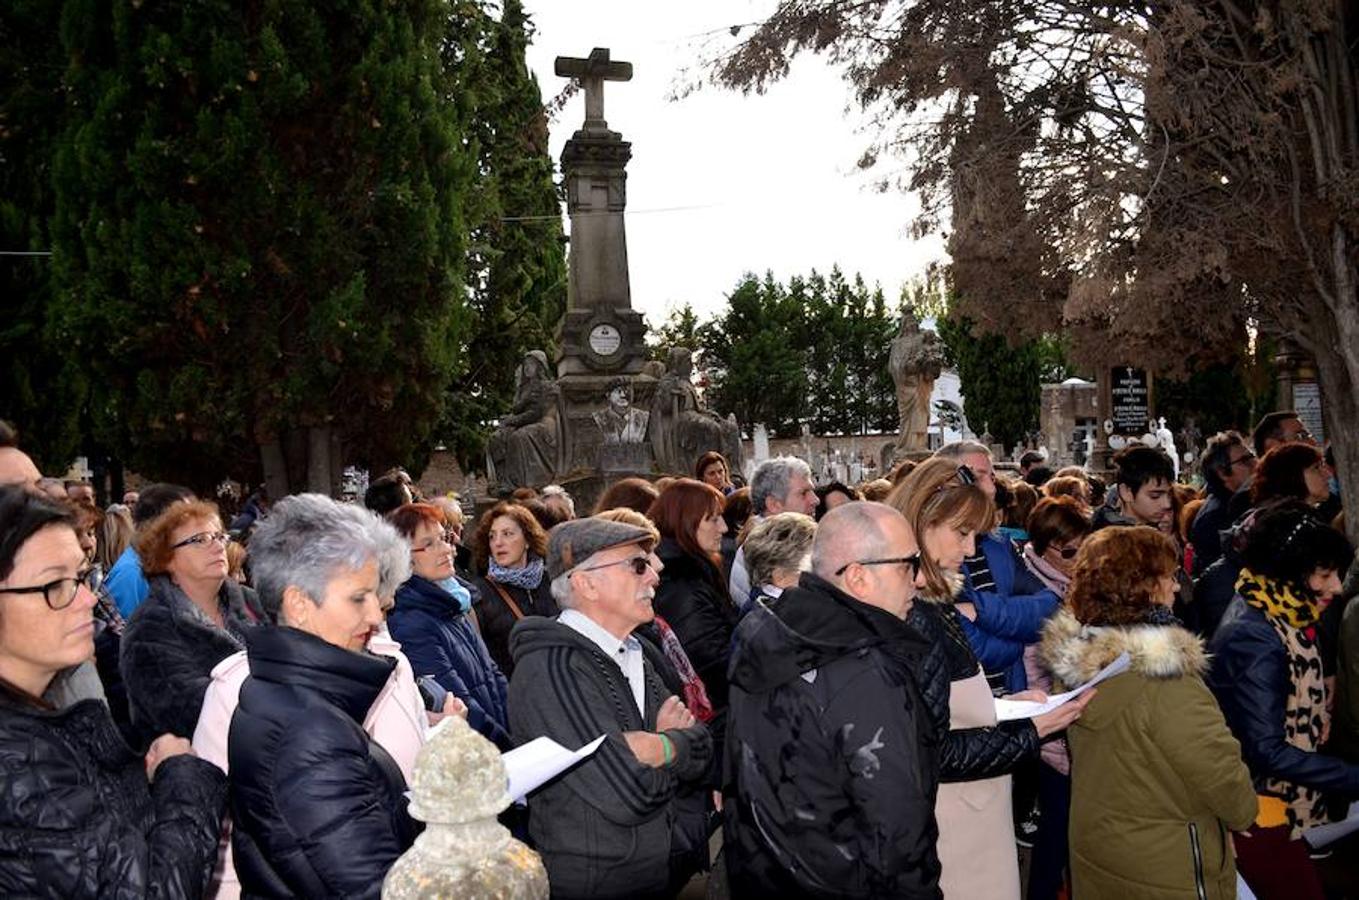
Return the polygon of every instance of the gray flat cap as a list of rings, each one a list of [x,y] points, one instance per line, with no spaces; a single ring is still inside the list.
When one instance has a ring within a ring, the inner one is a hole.
[[[546,562],[549,577],[553,579],[579,565],[592,555],[606,549],[634,544],[644,544],[649,551],[654,538],[649,531],[631,525],[599,518],[581,518],[562,523],[553,528],[550,534]]]

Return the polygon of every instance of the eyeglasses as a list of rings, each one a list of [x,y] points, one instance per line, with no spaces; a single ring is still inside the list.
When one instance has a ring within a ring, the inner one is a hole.
[[[1254,461],[1257,457],[1253,452],[1247,451],[1246,453],[1229,461],[1228,469]]]
[[[451,547],[455,544],[455,540],[453,532],[444,532],[440,537],[434,539],[422,546],[412,548],[412,553],[424,552],[436,549],[438,546]]]
[[[1066,546],[1058,550],[1058,554],[1062,559],[1067,560],[1073,559],[1078,554],[1080,547],[1078,546]]]
[[[909,556],[881,559],[859,560],[847,563],[834,572],[835,576],[841,576],[851,565],[871,566],[905,564],[910,566],[912,579],[918,576],[922,561],[922,554],[918,551]]]
[[[645,556],[636,556],[612,562],[579,569],[576,571],[589,572],[620,565],[630,565],[634,575],[641,577],[651,568],[649,558]]]
[[[972,486],[977,485],[977,478],[975,473],[968,465],[959,465],[954,474],[956,481],[951,480],[943,482],[936,487],[935,493],[939,493],[949,489]]]
[[[55,611],[68,607],[74,600],[81,585],[93,591],[97,569],[91,567],[79,571],[75,577],[56,579],[42,585],[11,588],[0,588],[0,594],[28,594],[41,593],[48,607]]]
[[[172,550],[192,545],[199,546],[205,546],[214,543],[224,546],[231,541],[230,535],[222,531],[214,532],[200,532],[171,545]]]

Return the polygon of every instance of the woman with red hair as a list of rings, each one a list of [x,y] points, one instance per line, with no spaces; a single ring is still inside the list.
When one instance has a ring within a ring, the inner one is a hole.
[[[705,686],[715,712],[724,713],[728,700],[727,665],[732,634],[739,616],[727,592],[720,570],[721,538],[728,528],[722,515],[724,499],[714,486],[686,477],[674,481],[662,491],[647,513],[661,534],[661,540],[655,551],[664,564],[654,602],[654,609],[674,631]]]

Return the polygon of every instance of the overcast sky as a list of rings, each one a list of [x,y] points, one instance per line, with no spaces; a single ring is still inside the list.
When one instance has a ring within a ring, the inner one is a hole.
[[[627,229],[633,303],[654,325],[687,300],[703,315],[720,308],[743,272],[772,270],[778,279],[838,265],[848,274],[860,273],[895,299],[902,285],[943,255],[939,239],[912,242],[905,229],[917,207],[912,199],[899,193],[879,194],[855,165],[870,139],[857,131],[858,116],[846,108],[850,90],[817,56],[800,60],[788,78],[760,97],[706,88],[677,102],[668,99],[681,68],[693,65],[705,36],[757,20],[774,5],[768,0],[695,0],[666,4],[625,0],[525,0],[538,32],[528,54],[546,102],[567,84],[552,73],[556,55],[585,57],[593,47],[609,47],[613,58],[634,64],[634,80],[605,86],[605,112],[610,128],[632,143],[633,156],[628,168]],[[583,118],[583,95],[577,94],[550,125],[554,158]]]

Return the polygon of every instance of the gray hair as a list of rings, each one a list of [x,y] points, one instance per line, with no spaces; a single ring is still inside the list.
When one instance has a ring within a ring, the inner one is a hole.
[[[882,526],[883,521],[894,516],[905,520],[898,511],[884,504],[868,501],[852,501],[828,511],[819,522],[812,548],[812,570],[819,576],[827,580],[835,579],[837,570],[852,562],[885,557],[889,553],[888,542]]]
[[[542,488],[539,495],[539,499],[546,504],[555,499],[564,505],[565,510],[570,518],[575,518],[576,514],[574,500],[566,489],[558,484],[549,484]]]
[[[936,451],[933,456],[957,461],[966,456],[977,454],[986,456],[989,460],[992,456],[992,450],[984,444],[973,440],[959,440],[944,445]]]
[[[780,456],[768,460],[760,465],[755,471],[750,483],[752,506],[756,514],[764,515],[767,501],[770,497],[785,498],[789,492],[791,481],[795,475],[801,475],[811,480],[811,470],[808,464],[801,459],[793,456]]]
[[[319,606],[323,600],[327,587],[337,575],[362,568],[371,561],[378,560],[381,573],[383,558],[392,548],[386,532],[397,533],[371,512],[354,504],[341,504],[321,494],[300,494],[282,498],[256,527],[249,546],[253,582],[263,608],[272,619],[278,620],[285,588],[295,586]]]
[[[811,517],[799,513],[786,512],[764,519],[752,528],[742,546],[751,584],[755,586],[772,583],[775,570],[780,569],[796,570],[810,551],[816,534],[817,524]]]
[[[574,590],[570,580],[571,571],[566,571],[552,579],[549,586],[550,593],[561,609],[575,608]]]
[[[393,526],[383,518],[356,504],[342,504],[343,508],[356,510],[364,515],[377,549],[379,577],[378,596],[383,599],[392,598],[400,586],[410,579],[412,573],[411,546],[408,540]]]

